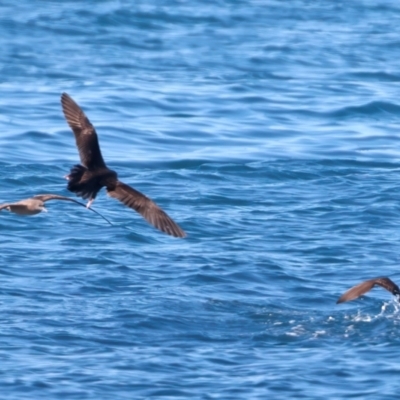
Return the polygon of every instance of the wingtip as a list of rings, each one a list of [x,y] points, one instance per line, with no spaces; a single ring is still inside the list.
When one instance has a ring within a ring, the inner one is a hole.
[[[187,237],[187,236],[186,232],[181,229],[177,226],[174,227],[174,229],[166,229],[162,227],[154,225],[153,225],[155,228],[170,236],[177,238],[183,238]]]
[[[61,95],[61,103],[63,104],[72,98],[65,92],[64,91]]]
[[[187,237],[187,233],[182,229],[181,229],[179,225],[176,224],[175,229],[176,227],[176,229],[172,231],[173,236],[180,238],[184,238]]]

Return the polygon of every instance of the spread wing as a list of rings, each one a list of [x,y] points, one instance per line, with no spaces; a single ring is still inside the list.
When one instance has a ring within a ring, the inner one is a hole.
[[[93,126],[77,103],[67,94],[63,93],[61,97],[62,108],[66,119],[74,134],[82,165],[88,168],[89,170],[106,166],[101,153],[96,132]]]
[[[347,291],[337,300],[337,304],[340,303],[350,301],[355,299],[361,296],[369,291],[376,285],[380,286],[384,288],[393,294],[396,295],[400,294],[399,287],[392,281],[386,277],[381,277],[365,281],[351,288]]]
[[[51,200],[61,200],[70,201],[80,205],[86,208],[86,205],[74,199],[64,196],[62,196],[54,194],[39,194],[41,195],[36,195],[32,198],[40,200],[44,202]],[[101,214],[95,210],[91,208],[88,210],[92,211],[98,215],[106,221],[111,225],[113,224],[106,218]]]
[[[117,180],[116,185],[111,188],[107,188],[107,191],[110,196],[118,200],[139,213],[151,224],[158,229],[172,236],[182,238],[186,236],[186,233],[153,201],[140,192],[125,184]]]
[[[77,201],[71,198],[64,196],[57,195],[53,194],[39,194],[41,195],[36,195],[32,197],[35,199],[36,199],[40,200],[44,202],[51,200],[61,200],[72,201],[85,206],[84,204]]]

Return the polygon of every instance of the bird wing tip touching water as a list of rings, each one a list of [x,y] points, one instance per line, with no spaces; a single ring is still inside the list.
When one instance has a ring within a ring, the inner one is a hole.
[[[338,299],[336,303],[338,304],[349,301],[354,300],[368,292],[376,285],[377,285],[382,287],[394,295],[399,295],[400,293],[399,287],[388,277],[379,277],[364,281],[352,287],[348,290]]]

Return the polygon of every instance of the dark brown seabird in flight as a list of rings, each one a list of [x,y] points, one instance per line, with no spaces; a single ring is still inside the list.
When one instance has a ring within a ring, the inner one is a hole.
[[[387,290],[400,299],[400,289],[393,281],[386,277],[379,277],[373,279],[367,280],[351,288],[347,291],[337,300],[337,304],[340,303],[350,301],[356,299],[371,290],[375,286],[380,286]]]
[[[0,204],[0,211],[4,209],[8,210],[19,215],[35,215],[43,211],[47,212],[44,203],[51,200],[61,200],[70,201],[85,207],[85,204],[79,202],[74,199],[68,197],[52,194],[43,194],[39,195],[36,195],[31,198],[26,199],[13,203],[8,203]],[[113,225],[107,219],[95,210],[90,209],[97,214],[110,224]]]
[[[157,204],[140,192],[118,180],[117,173],[107,167],[103,159],[100,149],[97,134],[93,126],[77,103],[68,95],[68,94],[63,93],[61,97],[62,108],[66,119],[74,134],[82,165],[75,165],[66,177],[68,181],[67,189],[85,199],[88,199],[87,208],[89,208],[102,187],[106,188],[108,195],[118,200],[139,213],[151,224],[160,230],[170,235],[183,238],[187,235]]]

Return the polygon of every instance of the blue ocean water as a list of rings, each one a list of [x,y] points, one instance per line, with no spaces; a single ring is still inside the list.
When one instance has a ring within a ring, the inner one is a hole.
[[[122,180],[157,201],[189,235],[183,240],[163,235],[145,222],[139,215],[101,192],[92,207],[113,222],[112,226],[93,213],[68,202],[48,202],[48,212],[27,218],[1,211],[0,360],[0,399],[180,399],[312,399],[392,399],[399,393],[400,306],[388,293],[378,288],[354,302],[336,306],[336,300],[346,289],[368,278],[385,275],[400,283],[399,265],[400,231],[400,140],[400,77],[398,55],[400,47],[400,5],[395,1],[258,1],[254,0],[178,1],[72,1],[14,2],[7,0],[0,3],[0,72],[0,202],[11,202],[44,192],[72,196],[63,177],[79,160],[74,138],[61,112],[60,95],[66,91],[80,104],[97,130],[104,159]]]

